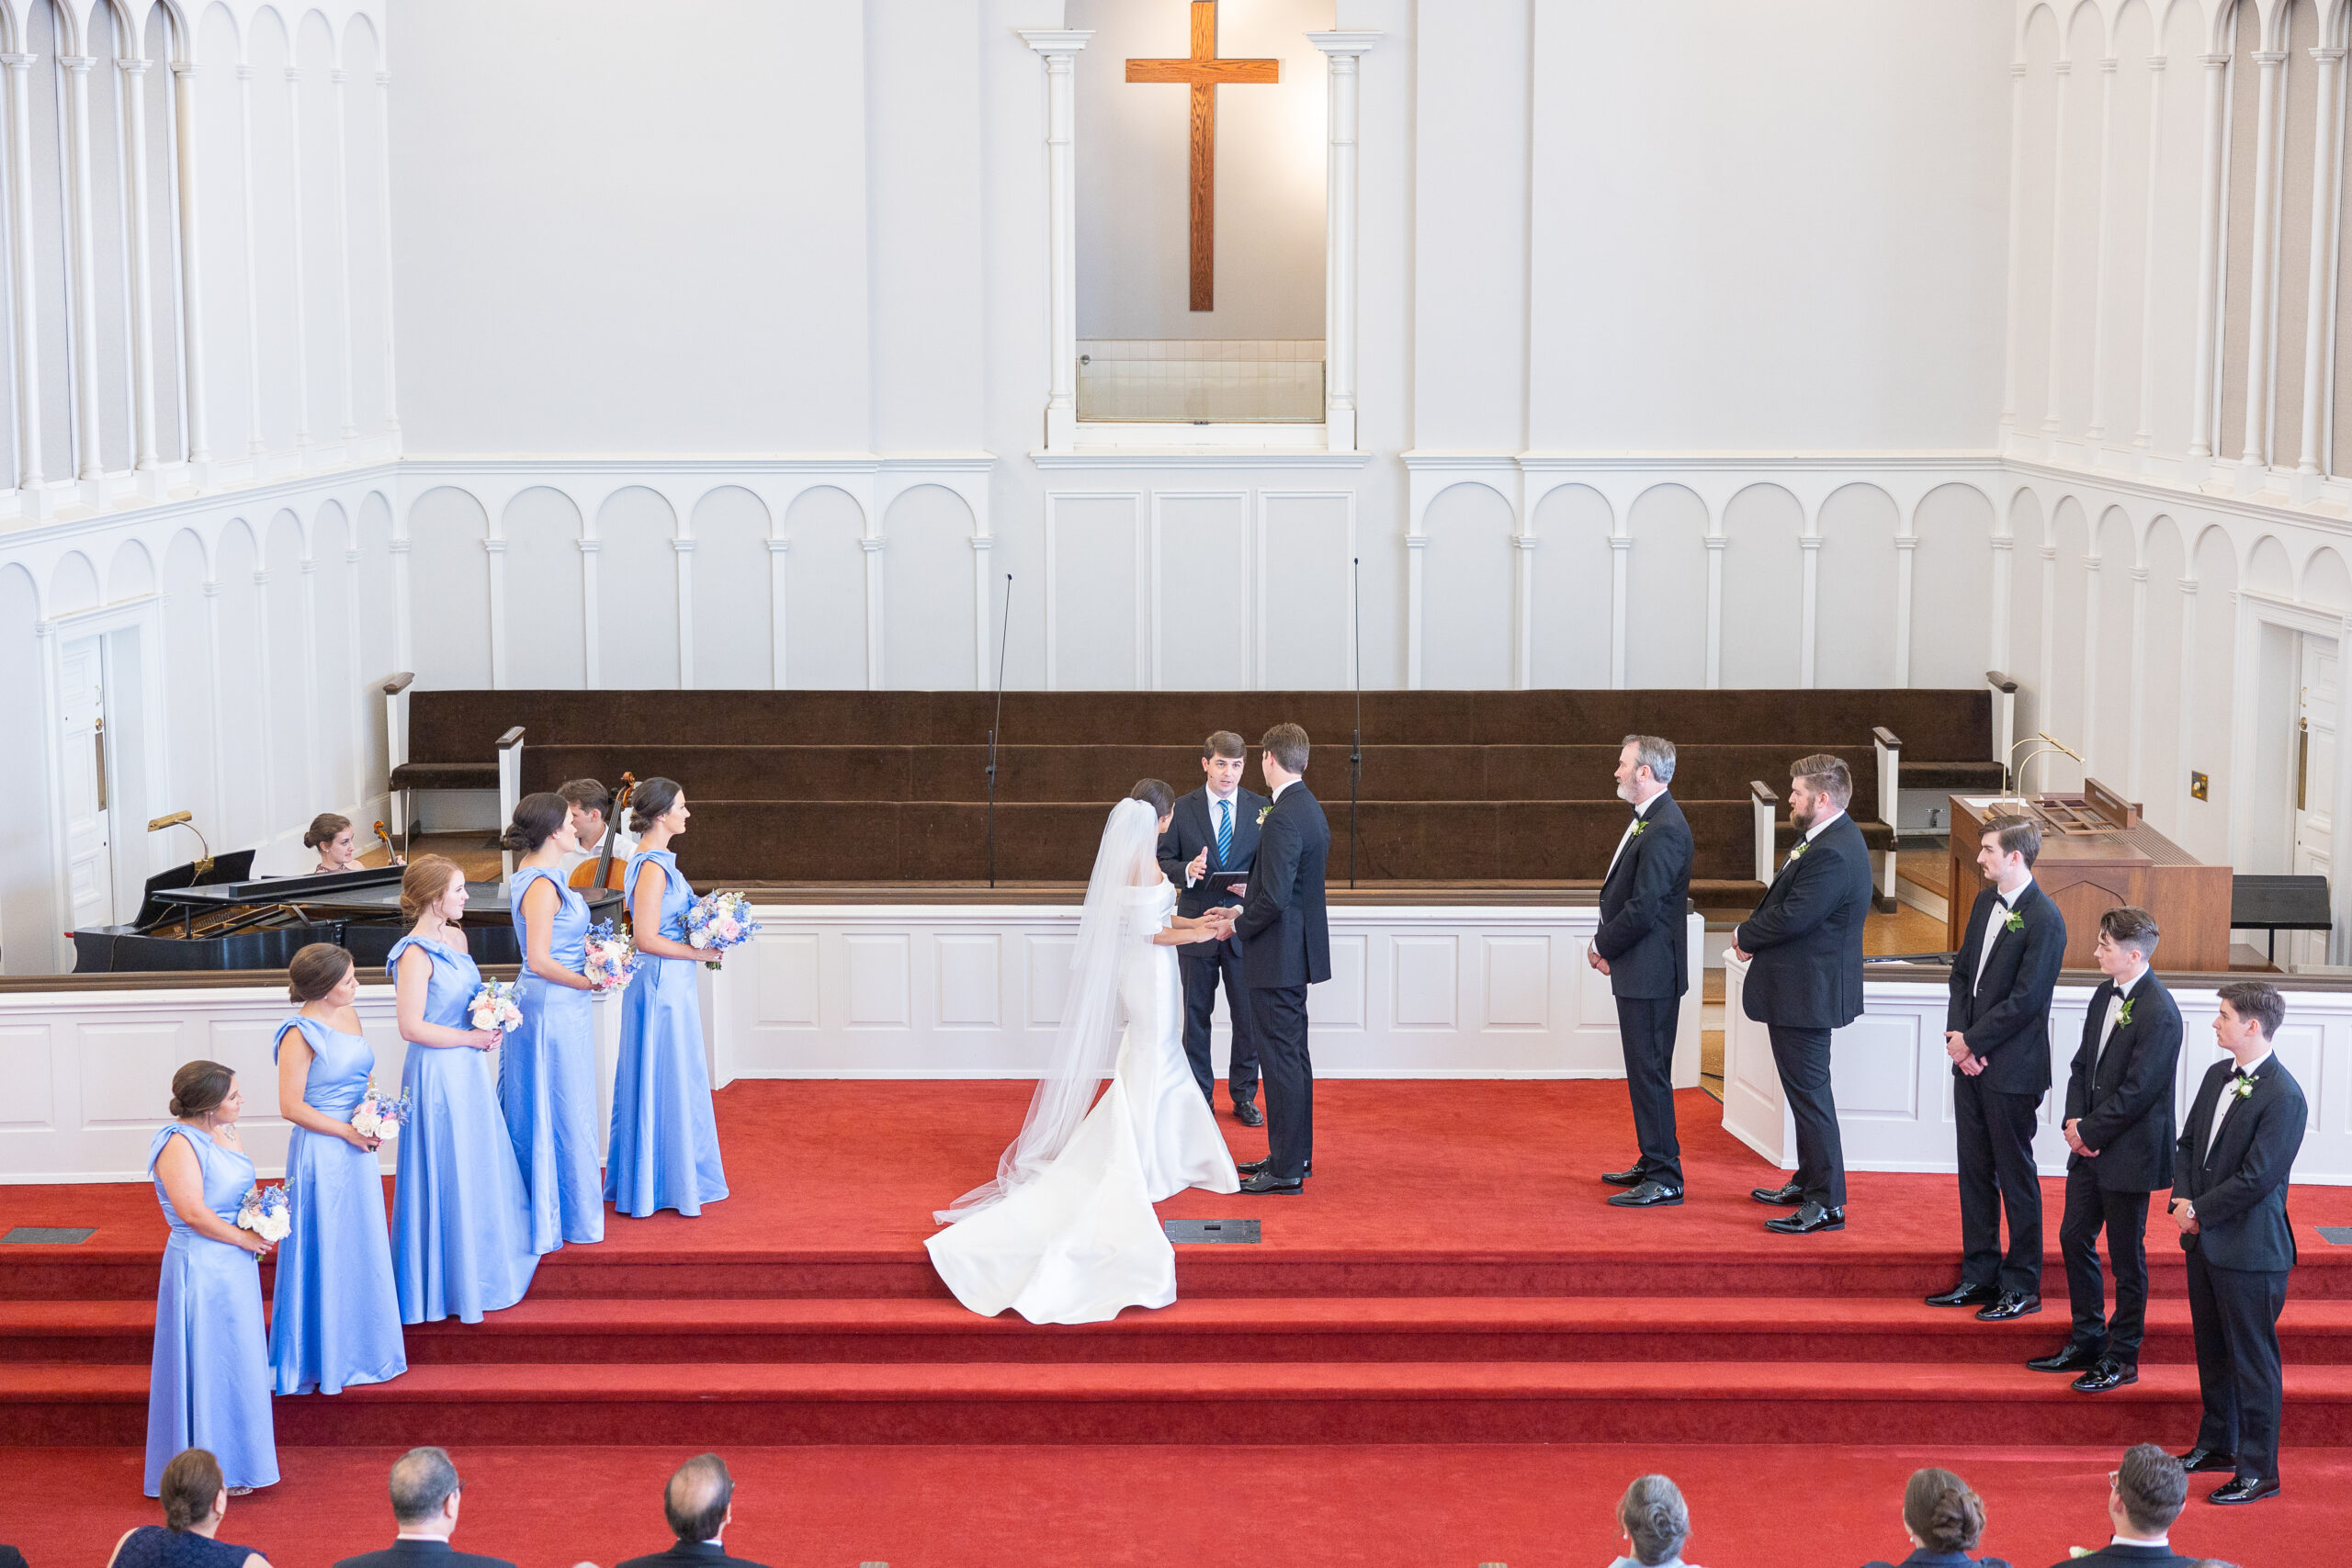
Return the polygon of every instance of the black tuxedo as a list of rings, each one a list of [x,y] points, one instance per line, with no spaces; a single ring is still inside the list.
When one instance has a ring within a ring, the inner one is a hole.
[[[1306,1012],[1306,987],[1329,979],[1331,972],[1325,898],[1325,874],[1331,836],[1322,809],[1302,780],[1281,790],[1263,820],[1247,898],[1233,929],[1266,1091],[1270,1153],[1267,1174],[1283,1182],[1302,1179],[1312,1155],[1313,1084]]]
[[[2168,1548],[2110,1543],[2107,1547],[2054,1565],[2053,1568],[2195,1568],[2203,1559],[2184,1557],[2174,1552]]]
[[[1255,1099],[1260,1070],[1243,989],[1238,955],[1230,940],[1188,944],[1176,948],[1185,1008],[1182,1037],[1187,1057],[1204,1098],[1213,1099],[1212,1023],[1216,990],[1222,979],[1233,1027],[1228,1082],[1235,1103]],[[1209,872],[1247,868],[1252,864],[1260,840],[1259,813],[1268,804],[1263,796],[1238,787],[1233,801],[1229,852],[1221,860],[1216,848],[1216,811],[1205,785],[1177,799],[1169,829],[1159,840],[1158,857],[1164,874],[1179,890],[1178,915],[1195,918],[1213,905],[1241,903],[1204,875],[1197,886],[1186,886],[1185,868],[1205,848]]]
[[[2236,1474],[2267,1480],[2278,1477],[2278,1432],[2282,1398],[2281,1364],[2276,1328],[2297,1250],[2286,1206],[2289,1177],[2308,1125],[2308,1106],[2301,1088],[2274,1053],[2256,1066],[2249,1095],[2235,1097],[2235,1064],[2226,1059],[2209,1067],[2192,1103],[2176,1154],[2173,1198],[2193,1203],[2199,1232],[2182,1235],[2203,1411],[2198,1444],[2237,1456]]]
[[[2006,908],[1996,888],[1984,888],[1975,900],[1949,982],[1947,1030],[1962,1032],[1970,1050],[1986,1065],[1973,1077],[1951,1066],[1963,1252],[1962,1282],[2038,1296],[2043,1251],[2041,1195],[2032,1147],[2040,1104],[2052,1078],[2048,1015],[2066,942],[2065,924],[2056,906],[2030,879]],[[2004,1209],[2010,1235],[2006,1257],[2000,1242]]]
[[[624,1560],[615,1568],[691,1568],[695,1565],[710,1568],[730,1563],[739,1568],[763,1568],[759,1564],[729,1555],[722,1547],[707,1542],[679,1540],[666,1551]]]
[[[334,1568],[514,1568],[514,1564],[490,1556],[457,1551],[445,1540],[395,1540],[388,1548],[346,1558],[334,1564]]]
[[[2125,998],[2132,1013],[2100,1043],[2117,987],[2104,980],[2091,998],[2065,1092],[2065,1116],[2095,1157],[2069,1154],[2061,1239],[2073,1314],[2073,1343],[2134,1366],[2143,1337],[2147,1286],[2144,1245],[2150,1193],[2171,1186],[2175,1134],[2174,1084],[2183,1029],[2177,1006],[2154,973],[2144,971]],[[2097,1239],[2104,1228],[2116,1277],[2115,1316],[2108,1320]]]
[[[1862,1012],[1864,920],[1872,907],[1874,888],[1867,848],[1851,817],[1842,814],[1785,861],[1755,912],[1735,931],[1734,945],[1752,956],[1742,995],[1747,1016],[1769,1025],[1773,1055],[1794,1123],[1798,1155],[1794,1180],[1805,1198],[1826,1208],[1842,1207],[1846,1197],[1842,1151],[1831,1085],[1830,1032]]]
[[[1592,940],[1593,951],[1609,963],[1639,1152],[1634,1169],[1677,1190],[1684,1186],[1670,1082],[1680,998],[1688,988],[1686,918],[1695,840],[1672,795],[1661,791],[1636,818],[1638,828],[1622,841],[1600,893],[1600,926]]]

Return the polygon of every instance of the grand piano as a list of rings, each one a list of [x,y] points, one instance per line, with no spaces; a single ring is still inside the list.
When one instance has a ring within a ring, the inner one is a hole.
[[[149,878],[139,914],[130,924],[74,931],[77,973],[283,969],[301,946],[330,942],[352,952],[361,970],[380,969],[391,947],[409,928],[400,910],[401,865],[290,877],[252,877],[252,851],[220,856],[201,871],[194,862]],[[522,956],[504,882],[469,882],[465,923],[472,955],[484,965],[519,964]],[[592,921],[616,918],[621,913],[621,892],[584,889]]]

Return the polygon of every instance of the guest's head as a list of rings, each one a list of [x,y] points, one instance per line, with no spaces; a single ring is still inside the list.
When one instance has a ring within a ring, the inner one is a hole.
[[[1663,1474],[1646,1474],[1634,1480],[1617,1507],[1617,1521],[1632,1547],[1632,1556],[1645,1565],[1670,1562],[1679,1556],[1690,1528],[1687,1506],[1677,1485]]]
[[[1801,758],[1791,765],[1791,814],[1792,823],[1800,832],[1845,810],[1852,795],[1852,776],[1846,761],[1832,754],[1821,753]]]
[[[2219,1043],[2243,1065],[2267,1052],[2285,1016],[2284,996],[2270,983],[2248,980],[2231,983],[2219,988],[2219,1006],[2213,1028]]]
[[[1903,1507],[1905,1528],[1920,1549],[1939,1552],[1963,1552],[1976,1548],[1986,1521],[1982,1499],[1956,1474],[1941,1468],[1926,1468],[1914,1472],[1906,1485]]]
[[[1219,730],[1209,735],[1203,743],[1202,765],[1209,788],[1217,795],[1229,795],[1238,786],[1246,767],[1247,746],[1241,736],[1232,731]]]
[[[664,1492],[664,1510],[671,1529],[680,1541],[699,1542],[718,1540],[731,1518],[732,1478],[722,1460],[714,1453],[704,1453],[686,1461],[671,1476]]]
[[[389,1489],[395,1522],[401,1535],[447,1540],[458,1523],[462,1484],[447,1452],[439,1447],[418,1447],[404,1453],[390,1468]]]
[[[565,800],[571,825],[579,842],[583,847],[603,839],[612,806],[612,794],[598,780],[579,778],[560,784],[556,793]]]
[[[1309,756],[1309,739],[1303,728],[1294,723],[1283,723],[1271,728],[1261,739],[1261,773],[1271,788],[1303,776],[1307,768]]]
[[[413,924],[430,912],[453,924],[460,919],[469,897],[463,870],[453,860],[435,854],[423,854],[409,863],[402,877],[401,899],[401,916]]]
[[[1987,818],[1980,831],[1976,863],[1986,878],[2002,886],[2011,886],[2029,874],[2039,855],[2042,836],[2039,823],[2030,818],[2007,816]]]
[[[1676,751],[1672,742],[1657,736],[1629,735],[1623,739],[1615,772],[1617,796],[1630,803],[1639,806],[1668,786],[1676,770]]]
[[[2179,1461],[2157,1445],[2142,1443],[2127,1450],[2117,1471],[2110,1474],[2109,1517],[2117,1533],[2144,1539],[2165,1534],[2183,1509],[2188,1491],[2187,1475]]]
[[[304,848],[317,850],[321,865],[336,870],[356,868],[357,862],[356,833],[351,819],[334,813],[322,813],[313,818],[301,839]]]
[[[298,1004],[322,1003],[334,1006],[349,1006],[356,998],[358,979],[354,956],[340,945],[321,942],[307,944],[296,953],[288,967],[289,999]]]
[[[215,1126],[233,1123],[241,1113],[243,1101],[232,1069],[223,1065],[205,1059],[184,1064],[174,1075],[169,1112],[175,1119]]]
[[[2159,929],[2153,916],[2144,908],[2125,905],[2108,909],[2101,915],[2094,953],[2098,968],[2112,979],[2132,975],[2150,962],[2159,938]]]
[[[636,783],[629,795],[628,827],[632,834],[641,837],[653,829],[673,836],[684,829],[690,813],[681,785],[669,778],[655,776]],[[588,847],[589,840],[582,840],[582,848]]]
[[[1129,792],[1129,798],[1146,801],[1152,808],[1158,820],[1158,832],[1167,832],[1172,818],[1174,793],[1170,785],[1156,777],[1138,780]]]
[[[581,845],[571,825],[571,806],[560,794],[542,791],[523,796],[516,804],[512,818],[501,836],[501,850],[528,855],[550,846],[560,853],[574,853]]]
[[[173,1532],[211,1536],[225,1514],[229,1499],[222,1471],[211,1452],[193,1447],[178,1453],[164,1466],[158,1486],[164,1517],[164,1528]]]

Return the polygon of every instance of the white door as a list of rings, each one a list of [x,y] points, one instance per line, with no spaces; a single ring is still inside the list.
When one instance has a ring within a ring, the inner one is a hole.
[[[61,752],[66,837],[67,879],[74,927],[113,924],[114,897],[106,758],[103,641],[94,636],[65,642],[60,654]]]
[[[2301,639],[2301,669],[2292,832],[2292,874],[2330,876],[2339,656],[2336,640],[2305,634]],[[2281,962],[2290,966],[2326,962],[2327,932],[2282,933],[2278,947]]]

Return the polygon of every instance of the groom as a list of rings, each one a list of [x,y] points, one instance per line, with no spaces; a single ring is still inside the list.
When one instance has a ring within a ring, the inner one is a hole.
[[[1331,976],[1324,883],[1330,832],[1320,806],[1303,783],[1310,750],[1304,728],[1285,722],[1265,732],[1261,770],[1273,800],[1261,815],[1258,850],[1245,903],[1232,928],[1265,1089],[1270,1148],[1268,1159],[1241,1165],[1242,1192],[1299,1195],[1312,1162],[1313,1075],[1308,1048],[1306,987]]]

